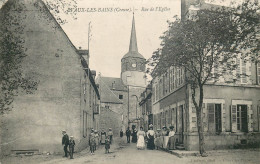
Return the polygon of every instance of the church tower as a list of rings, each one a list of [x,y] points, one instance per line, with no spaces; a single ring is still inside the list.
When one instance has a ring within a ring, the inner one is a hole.
[[[145,87],[146,85],[145,66],[146,59],[138,52],[137,40],[136,36],[135,23],[134,15],[133,14],[132,26],[129,49],[128,53],[125,54],[121,60],[121,80],[122,78],[124,84],[127,85],[141,87]]]

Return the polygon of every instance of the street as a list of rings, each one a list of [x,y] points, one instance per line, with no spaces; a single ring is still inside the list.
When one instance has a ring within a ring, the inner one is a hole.
[[[127,144],[125,142],[125,138],[117,138],[111,146],[110,153],[105,155],[105,150],[103,146],[100,146],[98,150],[95,153],[95,155],[91,155],[88,148],[78,153],[75,153],[74,159],[65,158],[60,155],[43,155],[23,156],[19,156],[7,157],[1,160],[2,164],[59,164],[83,164],[87,163],[100,164],[115,164],[119,163],[124,164],[133,164],[137,163],[152,164],[161,164],[159,163],[167,164],[178,163],[176,164],[189,163],[197,163],[195,164],[204,163],[212,163],[216,164],[221,163],[228,163],[234,164],[241,163],[253,164],[260,163],[259,154],[260,156],[260,149],[231,150],[215,151],[208,151],[208,157],[204,157],[190,156],[180,158],[176,156],[161,150],[137,150],[135,143]]]

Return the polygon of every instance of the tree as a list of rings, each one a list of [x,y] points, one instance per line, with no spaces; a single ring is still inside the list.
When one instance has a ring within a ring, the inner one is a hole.
[[[11,110],[10,106],[13,101],[15,96],[17,96],[19,92],[26,92],[27,94],[31,94],[37,89],[38,81],[33,76],[25,75],[23,71],[22,64],[23,59],[27,56],[27,50],[24,46],[25,41],[24,36],[24,26],[23,22],[26,18],[27,15],[20,14],[26,7],[23,1],[14,0],[10,0],[1,7],[0,13],[0,115],[7,111]],[[76,8],[76,1],[74,0],[67,1],[63,0],[44,0],[45,4],[54,16],[59,24],[63,24],[67,22],[66,17],[65,19],[64,14],[62,18],[62,13],[69,15],[76,19],[76,13],[72,12],[69,12],[68,7]],[[35,0],[34,5],[39,8],[39,11],[45,12],[46,9],[40,8],[41,5],[37,4],[43,2]],[[18,14],[13,14],[11,10],[15,10]]]
[[[171,66],[182,68],[185,70],[185,81],[191,90],[192,101],[196,109],[197,123],[199,138],[199,151],[202,156],[206,156],[203,130],[202,110],[204,93],[203,87],[209,80],[218,81],[221,76],[224,77],[226,82],[235,82],[234,71],[237,66],[234,59],[240,54],[249,54],[241,52],[242,47],[247,52],[251,51],[256,52],[257,47],[260,48],[256,44],[257,25],[256,21],[251,18],[253,14],[247,15],[254,9],[246,3],[236,8],[224,8],[226,7],[199,10],[189,15],[189,19],[183,20],[183,21],[177,18],[174,22],[169,22],[169,28],[160,39],[162,39],[161,48],[155,51],[150,61],[150,65],[152,66],[156,65],[152,73],[153,77],[161,75]],[[235,74],[235,76],[244,76]],[[244,55],[243,58],[247,57]]]

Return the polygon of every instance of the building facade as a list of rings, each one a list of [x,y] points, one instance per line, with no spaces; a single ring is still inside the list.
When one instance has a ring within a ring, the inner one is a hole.
[[[232,148],[242,146],[259,145],[260,141],[260,86],[259,80],[260,69],[260,65],[243,59],[239,56],[234,60],[239,67],[230,74],[225,74],[218,79],[210,78],[204,87],[204,94],[202,116],[204,137],[206,150],[226,148]],[[156,128],[168,127],[172,124],[175,128],[176,132],[176,139],[177,143],[184,146],[186,150],[198,150],[199,141],[198,136],[196,110],[191,97],[191,90],[189,85],[185,83],[185,71],[183,68],[171,67],[164,73],[160,76],[154,78],[152,82],[153,93],[152,98],[152,103],[153,121]],[[202,8],[208,8],[213,6],[203,1],[188,1],[182,0],[182,19],[188,14],[196,14],[196,11]],[[219,71],[220,68],[213,68],[213,74]],[[236,74],[243,75],[239,77],[232,76]]]
[[[151,101],[152,95],[152,89],[151,84],[149,84],[140,96],[141,98],[141,100],[139,104],[141,109],[141,117],[140,122],[141,120],[141,125],[144,129],[146,131],[150,130],[149,129],[149,125],[153,124],[153,120],[152,107],[152,99]]]
[[[21,151],[26,153],[33,151],[44,153],[48,152],[53,153],[60,153],[64,151],[61,146],[62,130],[66,130],[69,136],[74,136],[76,143],[76,151],[86,148],[88,144],[88,136],[90,129],[96,126],[95,124],[99,110],[99,94],[97,86],[94,79],[94,72],[89,69],[87,60],[89,55],[87,50],[76,49],[60,26],[45,5],[41,0],[29,0],[25,1],[9,0],[5,4],[1,9],[1,21],[4,14],[11,14],[13,19],[23,14],[24,19],[19,20],[19,26],[23,27],[23,33],[16,33],[14,30],[13,34],[24,39],[23,46],[26,51],[26,56],[22,62],[23,72],[25,76],[32,76],[38,83],[37,90],[32,94],[27,94],[20,91],[11,105],[11,111],[0,116],[1,120],[0,128],[1,154],[8,154]]]

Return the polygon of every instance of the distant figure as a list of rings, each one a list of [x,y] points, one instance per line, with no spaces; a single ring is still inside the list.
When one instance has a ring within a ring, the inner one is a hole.
[[[68,153],[67,155],[68,151],[69,140],[69,136],[67,135],[65,130],[63,130],[62,133],[63,135],[62,140],[62,144],[64,147],[64,153],[65,153],[64,157],[68,157]]]
[[[89,143],[91,154],[92,155],[94,155],[95,150],[95,146],[96,142],[95,144],[95,138],[94,129],[92,129],[90,134],[89,137]]]
[[[140,129],[137,133],[138,140],[137,143],[137,149],[144,149],[145,147],[145,141],[144,140],[145,132],[144,132],[142,127],[140,127]]]
[[[70,159],[73,159],[74,150],[75,144],[74,137],[72,136],[70,136],[69,144],[69,148],[70,152],[69,150],[70,154]]]
[[[161,132],[161,136],[167,136],[168,134],[168,132],[166,126],[163,126],[163,128]]]
[[[137,131],[135,127],[134,128],[132,134],[132,142],[135,143],[137,142]]]
[[[101,137],[101,141],[100,141],[103,146],[105,144],[106,136],[106,132],[102,129],[100,137]]]
[[[95,137],[95,145],[94,149],[96,150],[98,145],[99,145],[99,135],[97,130],[94,131]]]
[[[122,139],[123,135],[123,130],[121,128],[120,132],[120,136]]]
[[[105,152],[106,154],[109,153],[110,145],[110,137],[108,135],[105,140]]]
[[[155,134],[155,141],[154,142],[157,149],[158,150],[161,146],[161,140],[160,142],[161,131],[160,133],[161,129],[157,129],[156,133]]]
[[[168,144],[168,148],[171,150],[175,149],[175,139],[174,134],[175,136],[174,126],[170,126],[169,139]]]
[[[112,144],[113,136],[113,132],[111,128],[109,128],[108,135],[110,140],[110,144]]]
[[[131,133],[129,126],[126,131],[127,141],[127,143],[130,143],[130,139]]]
[[[154,141],[155,135],[155,133],[153,129],[153,125],[151,125],[153,124],[149,125],[149,129],[147,133],[147,137],[148,141],[147,146],[148,149],[153,150],[155,147]]]

